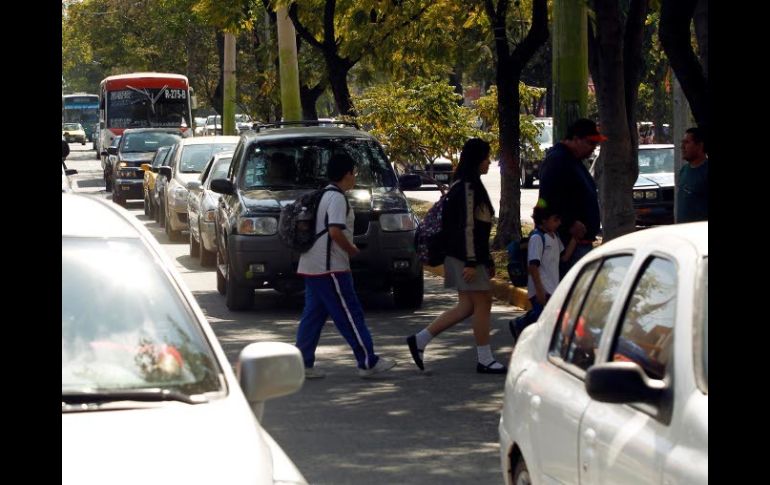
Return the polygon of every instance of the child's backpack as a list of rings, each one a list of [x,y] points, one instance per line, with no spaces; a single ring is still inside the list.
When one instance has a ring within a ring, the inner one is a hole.
[[[445,233],[443,225],[443,216],[448,196],[448,191],[429,209],[421,223],[419,224],[415,233],[415,246],[417,254],[422,263],[431,266],[438,266],[443,264],[446,254]]]
[[[512,241],[507,247],[509,259],[507,267],[509,276],[512,284],[517,287],[526,287],[528,280],[528,262],[527,260],[529,239],[535,234],[539,235],[543,240],[543,252],[545,247],[545,238],[543,233],[536,229],[531,232],[529,236],[522,237],[520,241]]]
[[[327,191],[336,191],[345,195],[342,191],[335,187],[328,187],[305,194],[291,204],[284,206],[281,211],[278,223],[278,237],[284,245],[296,251],[303,253],[311,249],[317,239],[329,230],[326,228],[318,233],[315,232],[318,208],[321,199]],[[345,198],[347,210],[350,209],[346,198]]]

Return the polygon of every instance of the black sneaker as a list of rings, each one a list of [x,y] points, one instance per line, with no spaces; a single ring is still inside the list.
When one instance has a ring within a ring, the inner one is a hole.
[[[424,366],[422,357],[423,351],[418,348],[415,335],[410,335],[412,336],[407,337],[406,341],[408,345],[411,355],[415,363],[420,370],[424,370]]]

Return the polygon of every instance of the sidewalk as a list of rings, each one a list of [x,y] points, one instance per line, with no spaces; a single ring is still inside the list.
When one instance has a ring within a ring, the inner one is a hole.
[[[499,278],[492,278],[491,280],[493,297],[505,303],[518,307],[526,311],[531,309],[531,303],[527,297],[527,289],[513,286],[512,284]],[[444,276],[443,265],[434,267],[428,266],[424,266],[424,270],[439,276]]]

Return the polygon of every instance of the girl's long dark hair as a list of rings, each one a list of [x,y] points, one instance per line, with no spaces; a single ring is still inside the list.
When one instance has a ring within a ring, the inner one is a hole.
[[[489,156],[491,148],[489,143],[479,138],[472,138],[467,140],[462,149],[459,162],[453,174],[453,181],[461,180],[472,184],[475,190],[481,194],[481,200],[476,201],[486,203],[494,214],[494,210],[487,192],[480,179],[480,165]]]

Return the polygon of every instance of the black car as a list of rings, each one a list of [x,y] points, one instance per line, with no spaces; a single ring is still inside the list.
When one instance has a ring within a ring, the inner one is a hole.
[[[125,130],[117,146],[110,146],[106,152],[109,156],[105,169],[105,179],[109,178],[107,185],[112,187],[113,196],[111,200],[123,206],[128,199],[144,199],[143,181],[145,172],[140,168],[143,163],[151,163],[158,148],[173,145],[183,137],[177,128],[140,128]]]
[[[419,188],[419,178],[413,175],[397,177],[379,143],[369,134],[350,123],[324,123],[310,121],[279,123],[257,126],[256,131],[243,133],[235,150],[227,178],[211,181],[211,190],[222,194],[216,215],[217,263],[217,287],[230,310],[243,310],[252,306],[255,288],[271,288],[286,293],[302,291],[305,284],[296,272],[300,254],[285,247],[276,235],[281,208],[306,193],[327,186],[326,166],[333,153],[346,152],[357,161],[356,186],[347,193],[350,206],[355,213],[354,242],[362,252],[350,260],[356,286],[360,289],[392,290],[396,306],[413,308],[421,306],[423,295],[423,269],[414,248],[416,219],[401,188]],[[276,167],[276,159],[286,166]]]
[[[422,165],[417,163],[412,163],[407,165],[403,172],[409,174],[419,175],[421,180],[421,187],[417,190],[438,190],[443,187],[444,188],[450,184],[454,168],[451,160],[444,158],[439,158],[431,164]]]

